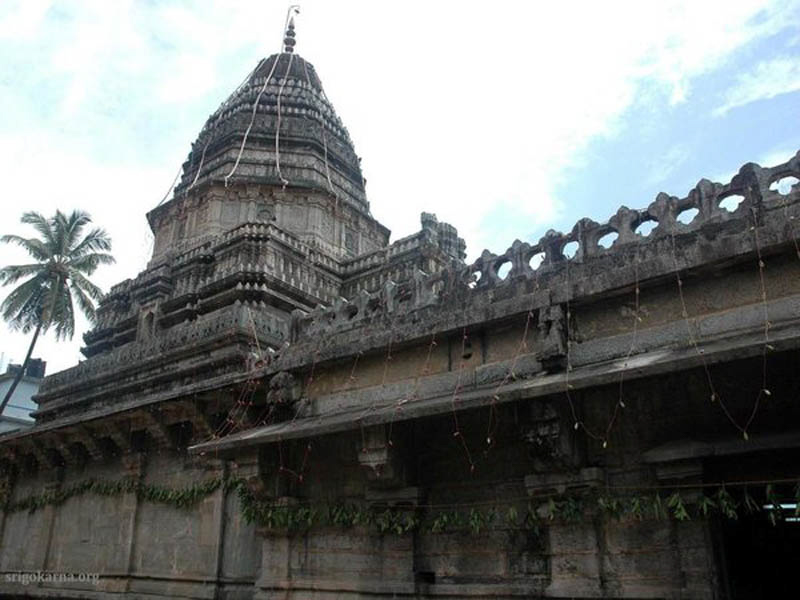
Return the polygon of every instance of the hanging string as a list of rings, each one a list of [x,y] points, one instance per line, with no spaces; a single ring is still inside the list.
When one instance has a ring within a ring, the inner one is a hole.
[[[224,179],[224,183],[227,188],[230,179],[236,171],[239,165],[248,138],[254,124],[260,100],[266,90],[278,64],[281,55],[282,45],[284,37],[283,34],[286,30],[293,12],[299,12],[297,5],[291,5],[287,11],[285,22],[281,34],[281,44],[279,47],[279,52],[276,56],[270,69],[269,73],[265,79],[261,89],[258,94],[254,103],[250,121],[244,135],[233,167],[229,173]]]
[[[521,339],[517,346],[509,368],[505,375],[501,381],[492,392],[487,429],[486,440],[487,446],[486,453],[494,446],[496,433],[499,426],[499,412],[497,409],[497,402],[500,400],[499,393],[503,386],[511,379],[516,379],[515,370],[516,366],[521,355],[529,350],[527,340],[531,324],[534,320],[536,312],[536,295],[540,289],[539,278],[539,270],[538,267],[534,269],[534,287],[531,293],[531,303],[526,316],[526,320]],[[528,260],[528,263],[535,255],[534,253]]]
[[[203,167],[207,149],[209,145],[211,140],[210,134],[205,144],[202,151],[200,162],[195,175],[192,182],[189,186],[184,193],[184,195],[190,191],[195,185],[201,173]]]
[[[457,403],[461,390],[463,374],[465,364],[466,344],[468,340],[468,331],[465,325],[462,330],[460,359],[456,382],[451,399],[451,410],[454,427],[453,437],[457,439],[461,444],[470,467],[470,473],[474,473],[476,466],[465,438],[461,430],[457,412]],[[467,309],[470,303],[472,296],[473,288],[470,280],[466,287],[466,294],[463,301],[464,305],[462,313],[462,322],[466,322]],[[470,278],[474,275],[470,273]],[[453,292],[455,294],[455,286]]]
[[[606,447],[613,427],[617,420],[621,409],[626,407],[624,400],[624,387],[625,375],[629,368],[629,361],[636,348],[639,324],[641,322],[640,307],[639,257],[638,256],[640,240],[638,240],[634,252],[634,311],[630,345],[625,357],[619,380],[619,392],[618,399],[613,412],[606,429],[604,437]]]
[[[583,429],[587,436],[602,443],[603,448],[607,448],[607,441],[603,436],[596,433],[591,429],[578,417],[578,413],[571,392],[573,387],[570,381],[571,373],[573,369],[572,360],[571,304],[571,291],[570,266],[571,262],[569,258],[565,256],[565,286],[566,290],[565,307],[566,311],[565,318],[566,356],[565,383],[565,395],[569,405],[573,422],[573,426],[574,430]]]
[[[515,372],[515,368],[522,353],[528,350],[527,339],[531,323],[534,316],[534,311],[532,307],[527,313],[525,325],[523,329],[522,337],[517,347],[508,370],[501,381],[492,392],[486,436],[487,450],[492,447],[495,440],[495,434],[499,426],[499,413],[497,409],[497,403],[499,400],[499,390],[511,379],[516,378]],[[533,293],[535,299],[535,290]],[[531,302],[535,302],[534,298]]]
[[[280,165],[280,153],[279,146],[281,122],[281,100],[283,92],[287,83],[294,57],[294,53],[290,53],[285,74],[280,85],[277,97],[277,121],[275,137],[276,171],[284,189],[290,182],[282,176]]]
[[[795,216],[789,214],[788,206],[786,200],[786,196],[781,195],[781,200],[783,212],[789,226],[794,247],[797,258],[800,259],[800,243],[798,243],[794,222],[795,222]]]
[[[403,406],[409,401],[418,399],[418,393],[421,377],[426,376],[430,373],[430,364],[433,350],[437,345],[435,331],[431,337],[427,352],[426,358],[422,368],[417,374],[413,388],[406,396],[397,401],[395,408],[392,412],[388,428],[387,441],[388,446],[392,447],[393,443],[392,438],[394,422],[399,414],[403,410]]]
[[[387,380],[389,369],[389,363],[393,360],[392,351],[395,334],[395,329],[396,321],[400,313],[399,306],[396,306],[390,321],[389,328],[390,337],[387,346],[387,353],[384,362],[381,382],[379,387],[384,388]],[[378,394],[375,394],[371,402],[356,420],[359,424],[362,440],[362,451],[366,453],[366,429],[364,425],[364,419],[370,412],[374,411],[377,403]],[[389,441],[386,445],[390,445]]]
[[[462,446],[469,464],[471,473],[475,472],[475,464],[468,446],[460,427],[457,411],[457,402],[461,388],[461,384],[465,360],[464,356],[466,351],[466,343],[468,339],[467,329],[465,326],[462,331],[461,344],[461,355],[459,363],[459,368],[456,383],[451,399],[451,409],[454,426],[454,431],[453,436],[459,440]]]
[[[703,350],[700,348],[694,333],[692,325],[689,319],[689,315],[683,289],[683,281],[680,274],[675,243],[675,237],[674,232],[670,234],[672,256],[682,314],[685,323],[690,344],[701,362],[709,388],[711,402],[716,402],[732,425],[740,431],[747,440],[748,435],[745,429],[737,422],[728,409],[724,400],[716,391],[709,367]]]
[[[764,271],[766,266],[762,256],[758,230],[758,221],[755,207],[751,207],[751,212],[753,219],[753,224],[752,228],[754,239],[754,245],[756,250],[758,263],[758,271],[761,301],[764,318],[764,336],[762,352],[762,385],[756,397],[752,411],[744,427],[743,435],[746,440],[748,437],[748,430],[754,419],[758,410],[761,400],[763,396],[771,397],[771,393],[767,386],[767,357],[769,350],[773,349],[770,343],[770,338],[769,334],[770,326],[767,295]]]
[[[321,107],[318,107],[319,119],[318,119],[320,126],[322,136],[324,153],[324,162],[327,181],[330,193],[336,198],[337,204],[338,207],[338,196],[333,187],[330,171],[328,157],[327,137],[325,124]],[[309,87],[309,94],[313,94],[313,89],[307,67],[307,63],[303,60],[303,67],[307,84]],[[323,99],[330,104],[324,91],[325,90],[320,89],[320,93]]]
[[[156,206],[160,206],[166,201],[170,194],[174,189],[181,174],[184,166],[180,165],[176,174],[170,186],[165,194],[161,200]]]

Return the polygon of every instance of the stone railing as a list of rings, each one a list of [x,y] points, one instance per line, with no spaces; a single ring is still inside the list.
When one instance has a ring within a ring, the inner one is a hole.
[[[236,330],[251,336],[254,327],[259,337],[263,336],[261,343],[270,340],[275,343],[280,343],[288,337],[288,324],[277,317],[258,309],[258,304],[251,307],[238,301],[233,305],[206,315],[202,315],[194,321],[176,325],[159,333],[151,339],[135,341],[96,356],[73,367],[48,376],[44,381],[39,392],[39,399],[46,402],[49,396],[57,395],[62,387],[82,383],[99,374],[112,374],[120,369],[136,364],[149,358],[158,357],[183,349],[190,350],[194,346],[221,334],[227,335]]]
[[[416,233],[398,240],[385,248],[381,248],[345,261],[342,265],[342,271],[343,275],[348,277],[360,274],[370,269],[382,266],[395,257],[407,252],[413,251],[421,246],[424,241],[425,233],[423,230]]]
[[[454,260],[453,267],[432,275],[417,272],[409,283],[401,287],[388,281],[379,292],[371,293],[363,291],[350,301],[341,299],[329,308],[318,308],[307,315],[293,314],[293,341],[319,339],[320,334],[357,327],[365,320],[371,320],[379,313],[394,314],[440,304],[457,288],[473,290],[475,302],[483,291],[495,291],[519,281],[545,274],[552,277],[569,269],[569,264],[582,265],[600,259],[618,257],[622,260],[633,260],[630,250],[655,246],[666,237],[678,238],[694,233],[709,232],[735,225],[750,238],[753,224],[759,224],[765,212],[800,205],[800,183],[795,182],[788,190],[779,191],[777,184],[786,178],[800,179],[800,151],[792,160],[771,168],[763,168],[753,163],[745,164],[728,184],[722,184],[703,179],[683,199],[662,193],[645,209],[630,209],[624,206],[604,224],[581,218],[567,235],[550,229],[535,245],[517,240],[503,253],[498,255],[486,250],[471,264],[464,266]],[[668,260],[660,268],[666,275],[675,265]],[[605,279],[613,283],[613,274],[606,274]],[[644,229],[649,223],[650,231]]]
[[[421,252],[427,247],[438,247],[441,252],[454,257],[463,249],[464,241],[458,237],[456,229],[447,223],[439,222],[434,214],[422,213],[420,231],[400,239],[388,246],[356,257],[342,263],[342,275],[348,278],[345,282],[351,290],[360,289],[359,277],[363,275],[370,276],[369,272],[378,269],[382,269],[381,278],[385,280],[390,272],[397,269],[386,268],[394,262],[399,267],[405,255],[415,252]]]

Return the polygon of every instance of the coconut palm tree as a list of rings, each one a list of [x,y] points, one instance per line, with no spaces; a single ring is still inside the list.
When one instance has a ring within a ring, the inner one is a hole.
[[[38,212],[25,212],[20,222],[34,227],[40,237],[26,238],[15,235],[3,235],[0,241],[19,245],[28,252],[35,262],[29,264],[9,266],[0,269],[0,285],[10,285],[25,280],[11,291],[0,306],[0,312],[11,328],[26,333],[34,332],[22,366],[0,405],[0,415],[14,392],[26,369],[39,335],[52,327],[57,339],[72,339],[75,329],[74,302],[92,323],[95,317],[95,302],[101,299],[102,291],[88,279],[100,265],[114,263],[113,257],[107,253],[111,248],[110,238],[103,229],[94,228],[84,235],[84,229],[92,220],[84,211],[74,211],[69,215],[57,210],[53,217],[46,218]]]

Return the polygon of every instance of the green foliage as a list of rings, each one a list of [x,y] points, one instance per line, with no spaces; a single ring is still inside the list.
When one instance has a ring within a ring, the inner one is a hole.
[[[682,497],[679,492],[675,492],[667,498],[667,505],[672,511],[672,515],[676,520],[681,521],[691,520],[689,514],[686,508]]]
[[[44,491],[14,502],[9,502],[6,506],[7,512],[14,512],[26,510],[33,512],[49,505],[60,505],[70,498],[87,494],[93,494],[101,496],[116,496],[128,493],[135,493],[140,499],[156,503],[168,504],[177,508],[190,508],[222,486],[224,481],[220,478],[213,479],[180,489],[170,488],[142,483],[129,478],[112,481],[88,479],[69,486]]]
[[[27,333],[39,327],[44,331],[53,326],[57,338],[71,338],[74,333],[74,316],[73,303],[77,305],[90,321],[94,321],[94,303],[102,297],[101,290],[88,279],[100,265],[113,263],[114,259],[108,252],[111,247],[110,237],[101,229],[94,228],[84,235],[84,229],[92,221],[87,213],[77,210],[67,215],[58,210],[53,217],[47,218],[37,212],[26,212],[21,219],[22,223],[32,226],[40,234],[38,238],[26,238],[15,235],[3,235],[0,241],[17,245],[26,250],[35,262],[30,264],[7,266],[0,269],[0,284],[11,285],[25,280],[11,291],[2,304],[2,315],[11,328]]]
[[[768,483],[765,489],[765,494],[769,510],[767,510],[767,515],[768,519],[773,526],[784,519],[784,512],[779,499],[774,490],[774,486]]]
[[[724,517],[735,520],[738,519],[738,504],[732,496],[728,492],[725,487],[721,487],[716,494],[716,502],[719,509]]]
[[[636,520],[641,521],[646,518],[648,497],[640,496],[633,496],[628,499],[626,510],[626,513]]]
[[[702,495],[698,502],[698,509],[700,514],[705,517],[709,516],[717,507],[717,505],[712,498]]]
[[[655,494],[652,498],[652,502],[651,507],[653,518],[657,520],[663,519],[668,517],[667,511],[663,501],[659,494]]]
[[[760,507],[756,500],[751,496],[747,488],[745,488],[743,495],[743,501],[745,509],[749,515],[750,514],[760,511]]]
[[[605,514],[612,518],[618,519],[623,513],[623,503],[621,499],[616,497],[609,497],[599,496],[597,501],[599,509]]]
[[[517,510],[515,506],[510,506],[506,513],[506,521],[510,527],[514,528],[517,526],[518,522],[519,515]]]
[[[419,520],[416,514],[412,511],[402,511],[387,509],[376,514],[374,521],[379,533],[383,534],[390,533],[399,535],[413,531],[417,529],[419,525]]]
[[[34,332],[22,365],[0,404],[0,414],[11,398],[25,371],[40,333],[52,328],[57,339],[72,338],[75,330],[75,303],[91,323],[95,321],[95,305],[102,297],[102,291],[88,279],[100,265],[113,263],[114,259],[108,252],[111,247],[110,237],[101,229],[93,229],[84,235],[84,228],[92,221],[87,213],[77,210],[68,215],[58,211],[49,219],[36,212],[25,212],[21,219],[22,223],[34,226],[40,238],[26,238],[16,235],[3,235],[0,242],[15,244],[25,249],[35,262],[21,265],[11,265],[0,268],[0,285],[17,285],[0,304],[0,313],[11,329],[25,333]]]
[[[382,535],[401,535],[416,531],[426,531],[432,533],[466,533],[477,536],[490,530],[522,530],[539,537],[550,522],[568,524],[585,521],[592,506],[603,516],[615,519],[631,518],[639,521],[671,518],[679,521],[716,516],[737,520],[739,507],[750,513],[760,512],[763,508],[744,488],[738,501],[723,485],[712,495],[702,495],[694,502],[689,502],[677,490],[664,498],[660,495],[622,497],[587,494],[568,496],[553,496],[529,502],[522,514],[516,504],[509,504],[502,510],[495,506],[484,508],[475,506],[461,510],[440,510],[419,508],[372,508],[350,502],[330,502],[317,505],[302,503],[291,505],[277,504],[272,500],[257,499],[242,479],[214,478],[181,488],[173,488],[144,483],[128,478],[113,481],[89,479],[64,487],[44,491],[13,502],[9,501],[11,486],[9,477],[4,477],[0,486],[0,502],[6,512],[35,511],[49,505],[59,505],[73,497],[88,494],[108,497],[134,493],[140,500],[168,505],[178,509],[189,510],[217,490],[237,493],[244,520],[268,529],[290,533],[306,531],[314,527],[334,527],[338,528],[369,527]],[[774,526],[785,517],[780,500],[772,485],[767,485],[765,492],[768,510],[763,511]],[[794,490],[795,499],[800,500],[800,483]]]

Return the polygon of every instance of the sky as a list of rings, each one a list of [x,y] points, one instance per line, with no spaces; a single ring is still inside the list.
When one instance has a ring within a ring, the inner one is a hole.
[[[644,209],[661,190],[682,197],[703,177],[725,182],[747,161],[769,166],[783,162],[800,150],[800,0],[542,2],[354,1],[302,1],[297,23],[297,53],[313,63],[361,158],[373,215],[391,229],[394,240],[419,230],[419,212],[427,211],[456,226],[467,242],[470,260],[485,248],[502,254],[516,238],[534,243],[550,228],[567,232],[582,216],[604,221],[622,205]],[[22,212],[84,209],[112,236],[117,265],[101,268],[93,278],[104,289],[143,270],[153,246],[144,214],[166,196],[204,121],[263,57],[279,50],[287,3],[262,0],[2,0],[0,7],[0,169],[3,181],[1,233],[33,234],[18,222]],[[86,321],[79,320],[74,340],[56,342],[50,333],[39,340],[34,354],[48,361],[48,373],[76,364]],[[22,361],[29,339],[0,325],[0,350],[7,360]],[[0,245],[0,265],[28,263],[25,253]]]

